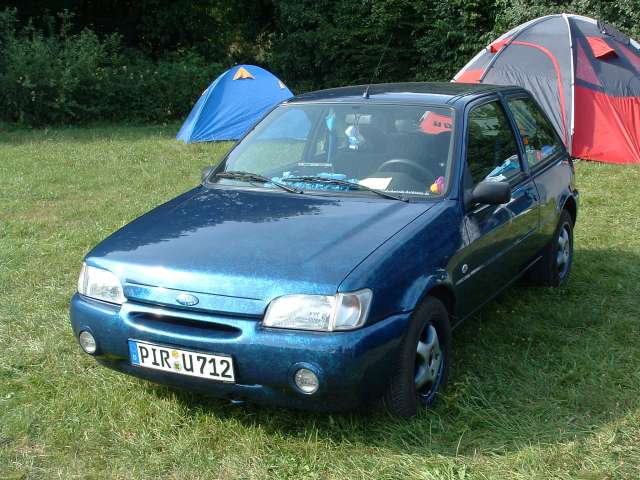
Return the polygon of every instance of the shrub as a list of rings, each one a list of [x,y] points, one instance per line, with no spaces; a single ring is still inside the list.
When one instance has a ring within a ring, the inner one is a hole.
[[[202,91],[220,72],[237,61],[263,64],[297,92],[370,81],[385,46],[389,45],[375,81],[449,80],[477,51],[506,30],[535,17],[563,11],[588,15],[608,22],[635,38],[640,40],[640,12],[637,0],[618,0],[610,3],[599,0],[372,0],[210,0],[199,2],[176,0],[168,7],[163,0],[144,2],[83,2],[71,0],[62,3],[83,9],[85,22],[94,21],[101,34],[87,28],[73,27],[73,16],[64,11],[56,17],[39,16],[20,25],[15,8],[0,11],[0,121],[32,125],[78,123],[96,120],[135,121],[161,121],[185,116]],[[105,24],[105,8],[118,10]],[[120,23],[128,26],[121,29],[127,40],[113,31]]]
[[[388,46],[376,81],[448,80],[486,43],[487,35],[493,28],[495,15],[495,0],[454,0],[446,2],[431,0],[417,2],[410,0],[345,0],[338,2],[327,0],[281,0],[276,3],[274,32],[270,38],[272,45],[268,58],[269,65],[295,87],[305,89],[368,82],[373,75],[384,48]]]
[[[70,33],[71,15],[64,13],[56,21],[50,20],[48,28],[38,29],[29,24],[18,30],[15,10],[4,10],[0,16],[0,120],[30,125],[80,123],[101,119],[159,121],[184,116],[205,87],[221,70],[220,65],[206,63],[202,57],[187,50],[174,53],[161,60],[153,61],[137,51],[124,48],[117,33],[99,38],[93,31],[86,28],[75,34]]]

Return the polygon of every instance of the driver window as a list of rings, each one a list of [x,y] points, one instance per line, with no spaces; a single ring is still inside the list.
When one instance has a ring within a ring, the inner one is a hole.
[[[474,186],[484,180],[501,181],[509,181],[521,172],[517,145],[513,133],[506,116],[498,101],[494,101],[474,108],[469,115],[467,142],[467,159],[468,171]]]
[[[509,106],[521,135],[523,143],[525,147],[526,157],[529,167],[533,168],[563,149],[562,141],[558,137],[553,128],[543,113],[537,106],[533,100],[529,98],[508,99]]]

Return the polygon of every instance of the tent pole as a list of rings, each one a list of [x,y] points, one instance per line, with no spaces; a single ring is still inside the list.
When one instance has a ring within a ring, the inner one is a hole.
[[[570,134],[569,143],[567,146],[569,152],[571,155],[573,148],[574,125],[575,111],[575,53],[570,22],[567,14],[563,13],[562,15],[566,23],[567,27],[570,48],[571,62],[570,88],[571,102]]]

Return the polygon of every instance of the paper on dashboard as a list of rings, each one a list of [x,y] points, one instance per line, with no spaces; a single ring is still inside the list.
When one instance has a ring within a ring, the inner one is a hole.
[[[375,178],[367,178],[363,179],[358,182],[361,185],[374,189],[381,190],[385,190],[389,185],[393,177],[383,177]]]

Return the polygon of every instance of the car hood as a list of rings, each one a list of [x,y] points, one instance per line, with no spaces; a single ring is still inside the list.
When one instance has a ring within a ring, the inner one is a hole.
[[[291,293],[334,294],[345,277],[374,250],[415,218],[429,209],[432,203],[424,202],[409,203],[361,195],[328,196],[315,194],[300,195],[264,189],[235,189],[200,187],[186,193],[140,217],[116,232],[93,249],[85,259],[88,264],[108,269],[117,275],[123,284],[127,298],[179,307],[177,296],[184,292],[192,293],[198,300],[198,304],[189,308],[261,316],[272,298]]]

